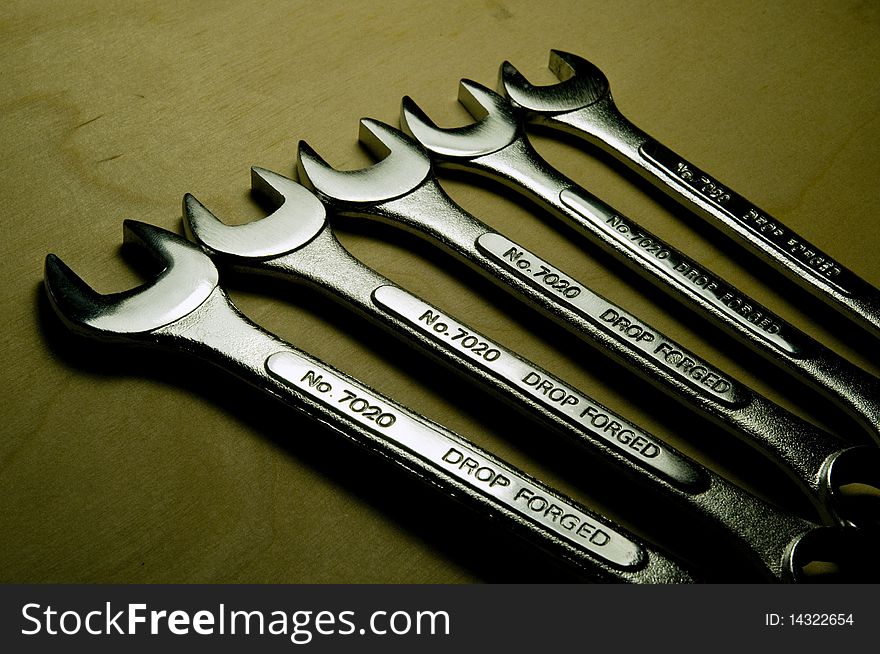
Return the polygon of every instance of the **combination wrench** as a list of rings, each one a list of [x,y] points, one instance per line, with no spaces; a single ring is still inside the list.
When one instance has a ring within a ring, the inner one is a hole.
[[[190,193],[183,198],[186,232],[222,268],[306,284],[332,297],[488,389],[507,402],[618,464],[640,481],[647,492],[659,492],[687,510],[690,524],[713,527],[729,542],[733,542],[765,579],[793,579],[792,571],[800,568],[813,533],[803,520],[784,513],[735,486],[599,404],[585,394],[455,318],[396,285],[351,255],[334,236],[322,204],[311,192],[289,179],[262,168],[252,168],[252,186],[276,207],[268,217],[235,227],[222,223]]]
[[[500,78],[502,90],[530,122],[568,133],[597,146],[637,172],[643,177],[782,272],[788,277],[875,335],[880,337],[880,291],[832,257],[750,202],[637,127],[620,113],[613,100],[607,78],[594,64],[573,54],[551,49],[549,67],[559,80],[559,84],[538,87],[530,84],[520,72],[507,61],[502,64]]]
[[[47,255],[44,281],[52,307],[66,325],[79,334],[104,341],[182,351],[203,358],[251,384],[491,518],[496,519],[593,580],[647,583],[686,583],[694,580],[679,564],[612,523],[442,427],[418,415],[258,327],[239,312],[219,285],[218,269],[198,247],[169,232],[140,222],[124,221],[125,241],[139,244],[163,269],[156,278],[143,286],[112,295],[99,295],[54,255]],[[813,540],[827,539],[827,528],[820,528]]]
[[[426,151],[406,134],[377,120],[361,119],[360,140],[380,161],[366,168],[342,172],[331,167],[305,142],[300,142],[297,159],[300,180],[338,214],[377,219],[410,231],[445,249],[494,282],[642,376],[678,400],[683,401],[724,426],[774,462],[794,479],[814,504],[824,522],[872,525],[878,521],[871,511],[840,510],[848,504],[841,487],[855,482],[877,487],[880,480],[880,449],[870,446],[853,447],[777,405],[712,366],[640,320],[595,293],[528,250],[490,228],[454,203],[438,184]]]
[[[458,100],[477,121],[464,127],[441,129],[408,97],[404,98],[401,111],[401,126],[426,149],[437,167],[472,172],[500,182],[541,205],[664,290],[674,291],[677,297],[701,309],[718,324],[768,359],[800,377],[832,400],[861,423],[876,441],[880,442],[880,380],[846,360],[782,319],[710,270],[661,240],[636,222],[618,212],[553,168],[532,147],[511,104],[500,95],[470,80],[461,80]]]

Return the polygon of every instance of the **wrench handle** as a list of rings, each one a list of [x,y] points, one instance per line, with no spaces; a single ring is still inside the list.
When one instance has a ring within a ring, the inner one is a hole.
[[[678,453],[540,367],[441,310],[395,284],[351,255],[328,229],[324,229],[306,248],[267,262],[260,261],[247,268],[257,274],[265,273],[287,280],[305,280],[317,289],[326,293],[471,379],[480,383],[518,408],[583,442],[598,444],[615,459],[626,459],[626,464],[663,481],[686,493],[699,492],[707,483],[702,470]]]
[[[442,427],[414,413],[364,385],[260,329],[237,311],[222,291],[219,287],[185,322],[174,323],[153,333],[158,339],[184,341],[187,348],[209,360],[222,362],[223,367],[337,432],[398,465],[490,517],[504,521],[507,525],[556,557],[569,562],[586,575],[597,580],[648,583],[682,583],[692,581],[690,575],[658,551],[642,543],[609,520],[595,515],[578,503]]]
[[[577,187],[569,187],[559,193],[561,209],[557,209],[577,229],[599,243],[648,279],[675,292],[679,298],[699,308],[719,325],[774,363],[794,373],[831,399],[864,426],[874,439],[880,444],[880,380],[835,353],[681,252],[588,193]]]
[[[707,269],[597,198],[551,167],[533,148],[525,136],[521,135],[503,149],[471,159],[442,159],[440,165],[449,168],[465,170],[495,179],[548,208],[552,213],[649,280],[706,313],[716,323],[776,364],[797,375],[829,397],[862,424],[875,440],[880,441],[880,380],[836,354]]]
[[[655,438],[538,366],[419,298],[396,286],[384,285],[374,291],[373,300],[391,319],[388,323],[409,336],[439,358],[472,378],[483,381],[490,389],[519,408],[564,431],[574,433],[578,441],[611,452],[614,459],[626,458],[628,467],[661,479],[687,494],[701,492],[707,483],[705,476],[707,472]]]
[[[659,492],[684,508],[694,520],[700,520],[733,542],[770,578],[779,578],[784,549],[804,530],[802,522],[780,513],[724,480],[533,363],[393,283],[352,256],[326,227],[307,247],[269,261],[254,262],[247,268],[255,273],[308,282],[470,379],[517,408],[623,468],[650,492]]]
[[[713,177],[643,132],[622,115],[609,96],[593,106],[564,114],[542,118],[540,122],[575,135],[598,146],[633,169],[653,184],[784,274],[880,339],[880,291],[831,256]]]
[[[839,439],[796,416],[723,373],[647,324],[590,290],[584,285],[518,244],[495,232],[459,207],[434,183],[427,183],[414,192],[369,211],[357,207],[348,211],[349,215],[370,216],[404,228],[446,249],[485,276],[584,340],[591,342],[620,363],[724,426],[778,465],[803,488],[825,519],[833,522],[838,519],[824,501],[822,481],[824,461],[845,447]]]
[[[396,318],[396,333],[404,333],[444,361],[472,378],[480,379],[492,390],[522,410],[527,411],[604,457],[612,459],[652,491],[659,491],[686,509],[693,518],[702,519],[731,539],[763,570],[778,579],[782,574],[780,567],[785,549],[808,529],[802,520],[781,513],[678,452],[543,369],[404,290],[389,284],[378,287],[373,293],[373,302]]]
[[[476,247],[492,262],[496,277],[515,289],[545,313],[578,335],[601,344],[608,353],[645,377],[729,426],[753,445],[787,467],[799,468],[802,483],[812,479],[827,456],[841,448],[840,441],[781,408],[721,371],[649,325],[590,290],[584,285],[523,247],[496,233],[488,232],[477,239]],[[796,439],[799,444],[811,442],[819,456],[799,463],[789,458]]]

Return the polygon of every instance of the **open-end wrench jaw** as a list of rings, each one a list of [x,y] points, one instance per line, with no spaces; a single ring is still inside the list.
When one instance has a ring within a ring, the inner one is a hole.
[[[880,487],[880,449],[873,446],[854,446],[843,450],[830,457],[823,467],[820,491],[826,505],[833,513],[832,517],[841,525],[859,527],[880,534],[880,497],[876,494]],[[857,492],[861,486],[866,492]]]
[[[519,126],[511,104],[503,97],[491,90],[470,80],[462,79],[459,86],[459,101],[476,122],[458,128],[439,128],[408,95],[402,99],[400,122],[403,130],[412,136],[430,152],[443,157],[469,159],[487,155],[505,148],[520,136]]]
[[[875,532],[847,527],[826,526],[813,529],[791,543],[782,562],[782,581],[790,583],[877,583],[880,579],[880,565],[876,556],[878,543],[877,537]],[[812,576],[807,571],[807,567],[813,563],[831,564],[833,572]]]
[[[297,171],[302,184],[330,203],[376,204],[388,201],[408,194],[431,177],[430,159],[423,148],[402,132],[390,126],[375,120],[364,118],[360,122],[359,140],[379,161],[370,166],[356,170],[339,171],[333,168],[324,160],[304,141],[300,141],[297,156]]]
[[[292,180],[266,169],[252,167],[252,189],[264,195],[278,208],[264,219],[241,225],[227,225],[223,223],[191,194],[186,194],[183,201],[184,223],[188,236],[212,255],[253,260],[272,258],[297,250],[311,241],[327,225],[326,212],[323,205],[314,194]]]
[[[74,273],[63,261],[53,254],[48,255],[45,262],[44,283],[51,303],[56,312],[69,327],[84,335],[102,338],[146,333],[181,319],[202,305],[217,287],[219,278],[216,267],[200,250],[168,232],[141,222],[126,220],[124,224],[124,241],[138,245],[163,268],[152,281],[130,290],[112,294],[99,294]]]
[[[499,86],[515,106],[531,113],[542,115],[560,114],[584,108],[610,96],[610,86],[606,76],[592,63],[578,56],[562,51],[550,50],[549,67],[561,82],[557,84],[538,86],[532,84],[508,61],[503,62],[500,71]]]

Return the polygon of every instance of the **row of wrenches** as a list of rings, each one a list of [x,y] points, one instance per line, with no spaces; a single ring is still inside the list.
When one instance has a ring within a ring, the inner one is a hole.
[[[159,264],[159,276],[141,287],[111,295],[98,294],[53,254],[46,257],[45,284],[53,308],[68,327],[91,338],[182,350],[211,361],[524,535],[590,580],[680,584],[700,580],[702,573],[484,450],[275,337],[241,315],[220,286],[218,268],[279,278],[318,288],[562,434],[623,469],[642,491],[663,496],[740,551],[764,580],[802,581],[808,562],[832,561],[847,579],[876,580],[876,506],[849,500],[842,487],[859,483],[880,489],[880,448],[848,443],[773,403],[627,311],[596,294],[572,276],[472,216],[449,199],[434,176],[434,168],[465,170],[500,181],[531,199],[786,370],[832,398],[880,442],[880,381],[836,354],[552,168],[530,145],[524,126],[528,121],[564,131],[609,151],[869,330],[880,336],[880,292],[814,246],[635,127],[615,107],[606,77],[586,59],[552,50],[549,66],[561,83],[536,88],[507,62],[501,72],[502,95],[471,81],[461,81],[459,99],[476,121],[462,128],[438,128],[409,97],[403,100],[400,130],[369,118],[361,121],[360,140],[378,161],[360,170],[336,171],[302,141],[296,158],[299,183],[264,169],[252,168],[252,187],[275,206],[268,218],[235,227],[223,223],[189,193],[184,197],[184,223],[189,240],[145,223],[125,221],[125,241],[141,245]],[[417,233],[754,448],[789,475],[817,509],[813,521],[786,512],[740,488],[533,363],[373,271],[343,248],[328,225],[329,216],[369,217]]]

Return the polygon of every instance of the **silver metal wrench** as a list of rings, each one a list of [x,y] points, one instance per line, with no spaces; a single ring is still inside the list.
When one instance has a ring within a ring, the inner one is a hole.
[[[432,172],[430,160],[424,149],[401,131],[372,119],[361,119],[360,141],[377,157],[385,157],[367,168],[349,171],[334,170],[305,143],[300,141],[298,160],[299,178],[338,214],[376,219],[404,228],[442,247],[487,277],[671,395],[710,417],[779,465],[801,486],[826,523],[876,524],[876,515],[850,514],[841,486],[859,481],[877,487],[880,475],[880,449],[872,446],[853,447],[768,400],[690,352],[649,325],[595,293],[537,255],[495,231],[455,204],[443,191]]]
[[[786,562],[792,548],[803,551],[798,543],[813,531],[805,522],[768,505],[678,452],[538,366],[492,340],[457,319],[399,287],[352,256],[334,237],[321,202],[300,184],[264,169],[252,168],[252,186],[270,199],[277,208],[267,217],[244,225],[226,226],[190,194],[184,197],[184,215],[188,233],[221,267],[306,284],[324,292],[485,387],[509,403],[613,461],[641,480],[649,491],[661,493],[689,511],[696,525],[714,526],[728,542],[734,542],[766,579],[790,579],[798,561]]]
[[[500,76],[502,90],[529,121],[570,134],[597,146],[633,169],[643,177],[785,274],[791,279],[863,327],[875,336],[880,336],[880,290],[861,278],[838,261],[726,186],[641,130],[620,113],[612,98],[608,78],[594,65],[579,56],[551,49],[549,67],[562,83],[538,87],[529,83],[519,71],[508,62],[502,64]]]
[[[689,258],[629,218],[621,214],[551,167],[532,147],[511,104],[500,95],[470,80],[462,80],[459,87],[459,101],[478,121],[460,128],[440,129],[408,96],[402,101],[401,126],[426,149],[437,167],[473,172],[500,182],[547,208],[554,214],[654,283],[702,310],[719,325],[774,363],[798,376],[831,399],[864,426],[875,440],[880,444],[880,380],[846,360],[778,316],[707,268]]]
[[[68,327],[83,335],[100,340],[183,351],[208,360],[411,473],[492,518],[497,519],[594,580],[651,583],[687,583],[694,579],[678,564],[610,522],[449,431],[403,407],[256,326],[236,309],[219,285],[217,269],[206,254],[177,235],[143,223],[125,221],[125,241],[139,243],[164,270],[145,286],[110,295],[97,294],[59,259],[50,253],[45,262],[45,284],[53,309]],[[820,531],[813,540],[826,538],[829,531]]]

